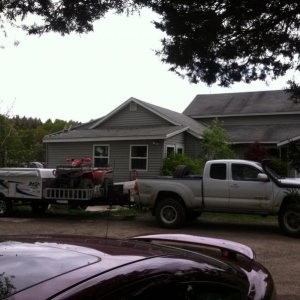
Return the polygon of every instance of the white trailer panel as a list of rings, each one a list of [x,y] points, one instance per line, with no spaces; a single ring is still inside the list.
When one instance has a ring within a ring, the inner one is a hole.
[[[0,168],[0,194],[2,194],[8,198],[34,199],[41,199],[43,195],[43,182],[54,179],[53,169],[44,169],[22,168]]]

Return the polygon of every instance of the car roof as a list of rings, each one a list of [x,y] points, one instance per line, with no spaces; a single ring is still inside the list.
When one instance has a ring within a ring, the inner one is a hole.
[[[66,285],[72,286],[79,282],[108,272],[126,266],[135,276],[139,274],[133,270],[151,269],[152,273],[158,269],[170,272],[180,268],[192,269],[193,267],[209,275],[220,272],[235,274],[240,277],[239,271],[228,264],[205,255],[197,254],[175,248],[152,244],[143,241],[101,238],[97,237],[54,235],[33,235],[29,236],[0,236],[0,249],[1,281],[8,281],[12,287],[8,295],[16,294],[20,291],[29,290],[38,284],[47,286],[46,282],[56,282],[51,287],[51,292],[57,292],[66,288]]]

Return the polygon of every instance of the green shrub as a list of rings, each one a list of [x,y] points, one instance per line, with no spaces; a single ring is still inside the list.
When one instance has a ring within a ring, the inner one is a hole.
[[[172,154],[165,158],[163,162],[163,166],[161,171],[161,175],[166,176],[171,176],[173,175],[175,170],[178,165],[185,165],[190,169],[191,173],[196,174],[200,174],[202,171],[201,164],[200,166],[200,161],[196,160],[194,160],[186,155],[177,153],[178,154]]]
[[[271,169],[275,171],[280,177],[287,177],[288,175],[288,166],[286,161],[284,161],[277,157],[272,157],[271,160],[270,165]]]

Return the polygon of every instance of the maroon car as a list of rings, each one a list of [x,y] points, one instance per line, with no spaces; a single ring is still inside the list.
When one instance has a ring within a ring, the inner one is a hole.
[[[24,300],[55,299],[169,299],[232,300],[251,299],[275,299],[276,295],[272,278],[269,272],[255,260],[255,256],[252,250],[247,246],[226,240],[179,234],[161,234],[140,236],[124,239],[114,239],[83,236],[60,236],[54,235],[16,236],[0,236],[0,299],[20,299]]]

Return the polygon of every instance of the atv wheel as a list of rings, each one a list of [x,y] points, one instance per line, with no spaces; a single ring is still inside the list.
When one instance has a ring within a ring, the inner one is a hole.
[[[80,182],[78,187],[82,189],[90,189],[94,188],[94,184],[92,180],[93,179],[87,178],[82,178]]]

